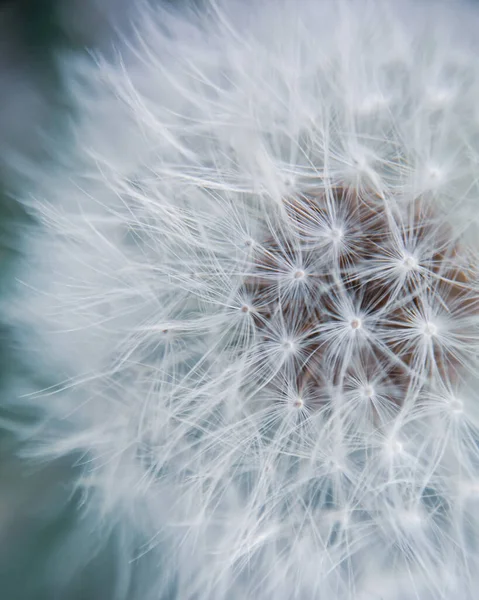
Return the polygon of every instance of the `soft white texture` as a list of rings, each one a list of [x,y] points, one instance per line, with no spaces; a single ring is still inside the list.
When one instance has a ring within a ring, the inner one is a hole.
[[[44,414],[44,436],[39,437],[34,453],[55,456],[76,452],[84,456],[82,485],[99,516],[144,540],[130,569],[147,560],[159,565],[142,582],[141,598],[168,598],[173,588],[180,600],[254,599],[387,600],[474,598],[478,588],[479,414],[477,410],[479,315],[444,297],[448,268],[470,272],[465,288],[472,303],[477,297],[476,257],[479,139],[479,66],[473,32],[478,16],[464,5],[306,0],[237,3],[208,1],[205,11],[173,13],[142,8],[131,49],[112,61],[66,65],[78,105],[71,154],[59,158],[56,170],[39,175],[32,199],[24,199],[39,222],[27,231],[14,299],[6,309],[27,359],[47,384],[17,402],[33,404]],[[332,193],[339,185],[375,198],[374,213],[387,215],[383,248],[355,267],[354,277],[389,289],[384,306],[371,314],[340,285],[341,257],[360,252],[366,242],[354,227],[354,211]],[[296,375],[311,348],[300,315],[304,307],[321,301],[327,293],[330,320],[314,331],[325,351],[317,366],[325,387],[299,390]],[[264,303],[277,303],[282,309],[259,328],[254,320],[255,296],[244,283],[259,267],[268,285]],[[294,221],[285,199],[324,193],[328,211]],[[387,372],[407,355],[409,373],[405,387],[394,391]],[[382,360],[370,374],[358,358],[365,347],[381,348]],[[420,300],[403,312],[399,329],[388,325],[412,287]],[[318,291],[310,276],[319,269],[327,270],[331,288]],[[450,379],[436,361],[459,363],[460,375]],[[424,239],[412,228],[411,205],[418,223],[432,230]],[[441,251],[445,263],[432,275],[430,261]],[[272,238],[281,250],[272,262],[266,240]],[[423,212],[418,198],[426,198],[435,210]]]

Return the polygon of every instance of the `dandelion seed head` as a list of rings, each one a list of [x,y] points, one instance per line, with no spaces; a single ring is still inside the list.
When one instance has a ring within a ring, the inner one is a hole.
[[[432,337],[437,335],[439,330],[438,325],[437,325],[433,322],[425,322],[423,326],[423,334],[427,337]]]
[[[303,270],[297,270],[294,272],[294,276],[293,276],[295,280],[300,280],[305,278],[306,274]]]
[[[361,328],[362,326],[362,320],[358,318],[355,318],[351,320],[350,325],[353,330],[356,330]]]
[[[329,233],[329,237],[333,243],[339,243],[343,238],[344,234],[341,228],[332,227]]]
[[[370,385],[367,385],[362,388],[361,392],[364,398],[371,399],[375,394],[374,388]]]
[[[293,340],[289,340],[287,339],[282,342],[282,346],[285,351],[289,353],[291,352],[291,353],[295,351],[297,348],[296,344]]]
[[[405,271],[409,271],[418,269],[419,265],[418,261],[417,260],[414,256],[410,254],[405,254],[402,260],[403,267],[404,266]]]
[[[304,401],[302,397],[300,396],[299,396],[295,399],[294,403],[294,407],[298,409],[303,408],[304,404]]]
[[[451,409],[454,414],[462,414],[464,410],[464,404],[462,400],[458,398],[454,397],[453,396],[450,400],[449,404]]]
[[[71,82],[79,97],[79,125],[66,166],[38,177],[35,203],[27,203],[35,218],[8,314],[18,331],[18,341],[44,388],[24,400],[45,416],[45,452],[54,457],[73,452],[85,457],[80,485],[93,498],[91,507],[147,548],[140,559],[157,561],[143,598],[167,597],[173,587],[180,598],[219,600],[314,598],[369,598],[370,581],[382,580],[392,600],[398,588],[425,598],[443,598],[443,570],[466,600],[476,597],[478,554],[471,554],[460,524],[471,516],[457,502],[458,483],[479,481],[479,433],[473,405],[479,372],[479,284],[476,241],[478,126],[469,119],[476,109],[479,77],[477,54],[466,44],[461,62],[454,52],[464,36],[442,44],[451,25],[442,12],[424,15],[415,4],[383,1],[250,3],[208,0],[206,15],[147,8],[127,53],[84,66],[88,89]],[[24,341],[27,329],[35,332],[35,342]]]

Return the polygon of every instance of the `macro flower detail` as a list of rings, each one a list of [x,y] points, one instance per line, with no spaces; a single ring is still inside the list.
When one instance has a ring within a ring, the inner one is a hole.
[[[358,392],[373,402],[377,394],[371,380],[378,376],[382,384],[383,404],[391,411],[390,403],[401,405],[409,395],[446,378],[456,382],[459,370],[467,368],[468,354],[477,343],[477,287],[467,255],[462,254],[450,228],[435,222],[433,208],[426,209],[424,201],[413,200],[399,205],[390,198],[379,199],[367,194],[362,198],[351,188],[329,189],[321,197],[303,197],[299,200],[285,200],[286,217],[280,238],[272,231],[270,239],[252,251],[252,267],[245,286],[253,300],[248,312],[254,315],[256,327],[265,345],[278,325],[284,329],[281,347],[286,355],[296,356],[291,383],[301,398],[305,387],[319,390],[333,386],[339,387],[342,397],[352,378],[358,385]],[[275,377],[292,377],[283,368],[283,361],[274,359],[274,367],[280,365]],[[287,331],[297,342],[288,341]],[[296,406],[303,409],[304,404],[301,400]],[[264,351],[271,358],[273,352]]]
[[[98,520],[124,532],[123,569],[132,575],[121,589],[122,598],[201,600],[346,600],[473,599],[478,581],[479,420],[477,389],[479,373],[479,297],[477,227],[479,143],[479,72],[472,32],[475,11],[439,3],[434,15],[411,2],[372,1],[247,3],[207,1],[203,11],[141,8],[134,38],[114,57],[66,63],[71,90],[78,102],[70,152],[58,157],[56,169],[39,175],[34,192],[24,199],[36,222],[27,229],[13,302],[4,309],[35,378],[19,401],[36,407],[42,425],[33,453],[42,456],[80,455],[78,485],[85,493],[84,505]]]

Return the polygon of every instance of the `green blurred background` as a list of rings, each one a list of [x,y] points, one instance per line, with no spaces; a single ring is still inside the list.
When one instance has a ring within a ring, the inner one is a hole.
[[[105,532],[90,536],[87,523],[80,515],[78,494],[73,491],[74,459],[42,466],[21,458],[22,444],[8,432],[8,424],[26,425],[32,416],[17,412],[8,384],[13,374],[21,377],[7,322],[0,325],[0,525],[0,600],[108,600],[116,597],[117,577],[114,558],[119,546]],[[18,229],[27,218],[15,199],[28,186],[26,174],[22,175],[22,157],[39,167],[49,161],[45,140],[58,135],[69,114],[69,106],[58,66],[58,56],[63,52],[86,53],[93,49],[103,49],[118,40],[116,27],[121,31],[128,25],[128,9],[133,3],[128,0],[0,0],[0,294],[15,274],[15,261],[19,252]]]

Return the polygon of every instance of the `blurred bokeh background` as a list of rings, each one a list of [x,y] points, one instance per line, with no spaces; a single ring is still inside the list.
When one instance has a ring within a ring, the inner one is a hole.
[[[28,187],[29,164],[39,168],[48,161],[49,140],[58,135],[69,116],[69,105],[63,84],[60,65],[62,55],[69,53],[88,54],[96,50],[106,51],[119,40],[128,27],[130,10],[134,3],[129,0],[0,0],[0,293],[15,274],[15,260],[19,251],[19,230],[27,218],[17,201]],[[80,499],[72,487],[75,457],[68,461],[45,465],[33,464],[22,455],[22,442],[9,433],[9,423],[28,425],[33,415],[18,414],[15,409],[15,399],[10,396],[8,381],[13,377],[21,377],[6,323],[1,323],[0,331],[0,599],[5,600],[106,600],[116,597],[115,551],[119,544],[110,543],[106,532],[91,537],[91,546],[85,545],[85,523],[79,510]],[[83,558],[80,570],[76,571],[79,556]],[[26,426],[25,435],[32,436],[31,430]]]

